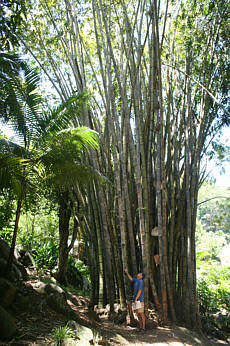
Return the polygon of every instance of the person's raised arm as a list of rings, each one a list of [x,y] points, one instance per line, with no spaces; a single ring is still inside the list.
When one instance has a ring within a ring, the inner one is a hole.
[[[129,274],[127,269],[124,270],[124,271],[128,277],[131,282],[132,280],[132,278],[130,274]]]

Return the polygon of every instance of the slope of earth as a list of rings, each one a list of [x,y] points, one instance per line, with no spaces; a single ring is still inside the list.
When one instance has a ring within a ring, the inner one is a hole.
[[[67,302],[71,308],[79,317],[83,324],[96,329],[103,335],[103,341],[105,345],[152,345],[189,346],[198,345],[202,346],[221,345],[230,345],[230,343],[218,340],[212,340],[181,327],[175,326],[160,327],[156,325],[148,328],[145,332],[141,332],[136,328],[124,325],[116,325],[105,318],[95,319],[88,310],[88,306],[89,300],[83,296],[79,296],[69,293]],[[12,345],[16,346],[29,345],[33,346],[38,345],[55,345],[55,340],[52,334],[55,328],[65,326],[68,320],[65,316],[54,311],[47,305],[43,295],[39,294],[34,288],[36,285],[36,280],[32,280],[24,283],[21,289],[25,302],[18,307],[16,302],[11,312],[15,320],[18,327],[19,333],[14,339],[8,342],[0,342],[0,345]],[[65,345],[89,345],[89,342],[84,343],[72,340],[71,342]]]

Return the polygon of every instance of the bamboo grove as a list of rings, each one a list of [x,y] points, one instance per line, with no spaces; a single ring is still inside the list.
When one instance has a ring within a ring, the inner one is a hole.
[[[100,140],[99,150],[90,152],[84,159],[107,179],[104,184],[92,179],[84,192],[76,182],[65,187],[59,206],[59,231],[60,235],[59,270],[65,263],[68,252],[68,236],[69,220],[71,216],[76,220],[76,232],[81,232],[87,252],[87,257],[91,275],[91,304],[101,307],[108,302],[112,312],[115,301],[119,301],[123,310],[126,305],[126,299],[130,299],[131,289],[124,274],[125,267],[134,275],[143,270],[146,274],[145,285],[145,302],[152,301],[164,320],[172,319],[189,327],[200,327],[199,314],[196,291],[195,236],[198,189],[206,174],[201,163],[209,144],[219,128],[228,121],[229,114],[226,109],[227,30],[225,26],[227,11],[227,1],[194,1],[108,0],[75,1],[71,0],[36,0],[31,5],[27,20],[28,24],[20,38],[24,51],[30,54],[56,92],[57,97],[64,103],[74,93],[88,93],[88,101],[79,117],[75,117],[76,126],[87,126],[98,132]]]

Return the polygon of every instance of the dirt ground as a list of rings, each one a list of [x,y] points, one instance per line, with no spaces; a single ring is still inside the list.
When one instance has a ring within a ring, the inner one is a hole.
[[[150,324],[145,332],[141,332],[136,328],[124,325],[116,325],[108,321],[107,317],[102,317],[100,321],[93,321],[88,312],[88,299],[84,297],[71,295],[73,299],[67,301],[71,307],[81,318],[89,326],[93,324],[97,329],[103,332],[108,345],[155,345],[164,346],[168,345],[173,346],[188,346],[199,345],[203,346],[220,345],[230,345],[230,340],[226,342],[219,340],[208,339],[207,337],[198,335],[194,332],[178,326],[159,326],[155,323]],[[18,327],[19,333],[12,341],[6,343],[0,342],[0,345],[12,345],[17,346],[28,345],[32,346],[39,345],[54,345],[54,341],[52,334],[56,327],[65,326],[67,321],[64,316],[55,312],[49,308],[40,294],[33,290],[33,282],[26,282],[24,286],[25,304],[24,308],[15,306],[12,312]],[[85,345],[89,345],[88,341]]]

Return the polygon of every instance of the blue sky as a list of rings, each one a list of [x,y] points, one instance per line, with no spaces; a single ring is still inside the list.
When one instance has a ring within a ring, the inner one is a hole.
[[[209,160],[207,163],[207,167],[211,177],[215,178],[216,182],[217,185],[222,186],[230,187],[230,162],[226,162],[220,167],[216,166],[214,160]],[[221,137],[221,140],[223,144],[228,144],[226,145],[230,146],[230,128],[228,127],[229,128],[224,128],[222,131],[223,133]],[[225,172],[226,173],[221,173],[221,168],[224,168]]]

